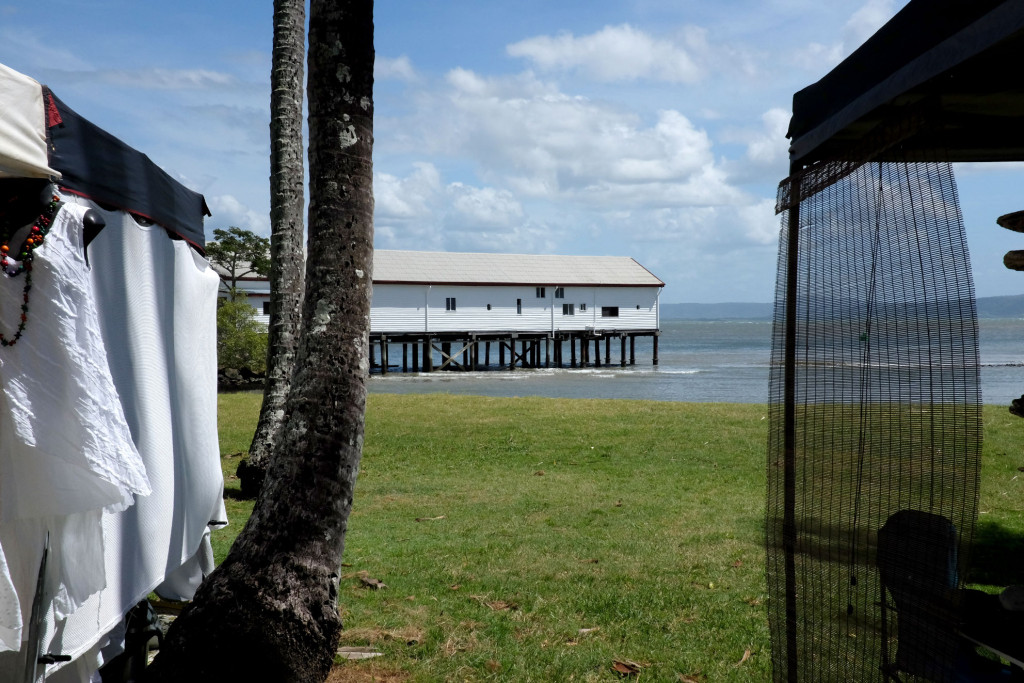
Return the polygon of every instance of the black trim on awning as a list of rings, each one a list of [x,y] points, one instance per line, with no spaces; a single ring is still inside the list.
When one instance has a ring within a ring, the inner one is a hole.
[[[203,219],[211,214],[202,195],[187,188],[164,171],[146,156],[77,114],[51,92],[45,91],[60,115],[49,123],[49,165],[62,174],[60,186],[73,193],[90,198],[100,204],[109,205],[143,216],[179,235],[200,249],[205,247]]]

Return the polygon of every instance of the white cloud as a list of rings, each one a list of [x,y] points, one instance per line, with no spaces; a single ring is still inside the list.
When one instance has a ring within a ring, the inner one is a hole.
[[[894,15],[895,9],[893,0],[869,0],[851,16],[842,29],[842,43],[841,54],[845,57],[854,51],[870,37]]]
[[[375,80],[381,80],[392,79],[410,82],[415,81],[417,76],[408,57],[404,55],[396,58],[390,58],[382,57],[378,55],[375,59],[374,66],[374,76]]]
[[[253,210],[231,195],[206,196],[206,200],[212,215],[206,222],[208,231],[214,228],[226,228],[230,226],[236,226],[264,236],[270,235],[269,215]]]
[[[788,142],[786,136],[791,116],[789,111],[778,108],[774,108],[769,110],[762,115],[763,129],[748,142],[746,155],[748,160],[755,164],[763,166],[777,166],[784,163],[788,156]]]
[[[487,184],[506,187],[524,196],[606,203],[610,198],[628,204],[653,201],[671,204],[727,201],[731,196],[714,158],[710,136],[677,110],[658,111],[655,120],[647,123],[635,114],[587,98],[571,96],[526,74],[508,78],[485,78],[461,68],[448,74],[448,89],[420,107],[423,112],[415,138],[419,152],[471,157]],[[444,109],[444,118],[430,115]]]
[[[469,186],[457,181],[449,186],[448,191],[451,201],[452,211],[460,215],[462,221],[481,228],[508,227],[518,224],[523,216],[522,206],[512,193],[507,190],[500,190],[492,187],[478,188]]]
[[[821,74],[836,65],[859,47],[895,14],[894,0],[869,0],[853,13],[843,26],[839,41],[827,44],[812,42],[795,54],[795,62],[799,67]]]
[[[135,90],[221,90],[239,85],[238,80],[232,74],[204,69],[173,69],[151,68],[149,69],[123,70],[109,70],[99,71],[82,76],[92,80]]]
[[[433,211],[441,189],[440,174],[435,166],[429,163],[416,163],[412,174],[404,178],[385,173],[376,173],[374,179],[375,216],[385,220],[396,219],[402,220],[427,218]]]
[[[650,79],[675,83],[696,83],[703,74],[685,45],[654,37],[627,24],[616,26],[607,26],[595,33],[578,37],[569,32],[554,36],[538,36],[509,45],[506,49],[509,56],[527,58],[536,68],[547,71],[576,71],[596,80],[608,82]],[[686,33],[696,41],[701,41],[704,37],[699,33]]]

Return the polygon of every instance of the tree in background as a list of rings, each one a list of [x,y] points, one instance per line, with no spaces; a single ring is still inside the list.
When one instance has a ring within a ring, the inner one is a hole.
[[[173,623],[154,663],[147,670],[148,681],[208,683],[230,681],[323,682],[329,674],[342,624],[337,605],[342,553],[362,449],[369,360],[369,324],[373,249],[372,138],[373,100],[373,0],[310,0],[308,69],[310,194],[309,241],[301,336],[281,434],[274,448],[265,481],[250,518],[224,562],[202,583],[193,601]]]
[[[255,319],[256,309],[247,303],[243,294],[234,294],[220,304],[217,310],[217,349],[218,369],[248,370],[255,375],[263,375],[266,369],[268,339],[266,331],[261,323]]]
[[[269,253],[270,240],[242,228],[231,226],[228,230],[214,229],[215,240],[206,244],[206,257],[224,272],[220,273],[222,281],[228,292],[229,298],[233,298],[237,292],[238,280],[252,274],[267,276],[271,266]]]
[[[302,249],[304,224],[302,112],[303,94],[303,61],[305,54],[305,0],[274,0],[274,30],[271,81],[271,108],[270,141],[271,145],[270,200],[271,235],[270,240],[270,312],[264,392],[260,415],[248,455],[239,465],[237,471],[243,495],[254,498],[262,486],[270,456],[284,420],[284,406],[290,386],[301,325],[304,262]]]

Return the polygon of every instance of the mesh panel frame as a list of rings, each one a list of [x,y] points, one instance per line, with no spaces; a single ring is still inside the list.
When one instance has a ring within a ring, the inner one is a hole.
[[[895,627],[890,626],[886,651],[882,641],[882,591],[877,563],[878,530],[899,510],[919,510],[949,519],[956,531],[954,586],[960,587],[977,514],[981,424],[977,318],[967,244],[951,165],[943,161],[917,159],[864,163],[854,170],[844,161],[833,185],[808,187],[798,175],[779,186],[782,217],[769,393],[768,496],[766,510],[767,574],[774,681],[883,681],[882,664],[899,650]],[[787,331],[791,322],[793,373],[787,392],[786,369]],[[943,664],[933,680],[951,680],[952,666]],[[940,633],[933,644],[935,653],[952,651]],[[796,254],[791,256],[791,224],[796,226]],[[788,319],[787,299],[795,307]]]

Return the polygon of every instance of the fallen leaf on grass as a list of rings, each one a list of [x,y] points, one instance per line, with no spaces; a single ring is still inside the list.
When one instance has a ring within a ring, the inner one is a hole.
[[[370,577],[368,573],[364,570],[357,573],[358,578],[363,586],[377,590],[383,589],[387,587],[385,583],[378,579]]]
[[[698,672],[694,674],[679,674],[678,679],[680,683],[703,683],[706,681],[706,677]]]
[[[336,650],[336,655],[342,658],[352,660],[366,659],[375,657],[382,656],[382,653],[377,651],[371,647],[341,647]]]
[[[619,660],[615,659],[612,664],[612,670],[624,677],[631,676],[638,676],[642,670],[642,666],[638,663],[627,660]]]
[[[471,595],[470,598],[486,606],[495,611],[517,610],[519,607],[517,603],[501,600],[487,600],[487,596],[479,595]]]
[[[622,500],[618,500],[614,505],[616,507],[622,507],[623,503],[622,504]]]
[[[741,567],[742,566],[742,562],[743,561],[737,560],[731,565],[735,568]]]
[[[534,471],[534,476],[544,476],[545,472],[543,470],[539,470],[535,472]]]
[[[501,669],[501,665],[499,661],[493,660],[487,660],[486,665],[487,669],[492,672],[496,672]]]
[[[751,651],[748,647],[744,653],[742,657],[736,666],[739,666],[746,662],[751,656]]]
[[[446,519],[446,515],[442,515],[435,517],[421,517],[415,518],[415,522],[419,522],[434,521]]]
[[[460,589],[461,588],[461,584],[454,584],[450,586],[450,590],[456,591]]]
[[[590,564],[598,564],[599,560],[594,558],[589,559],[582,560],[579,562],[583,563]]]

